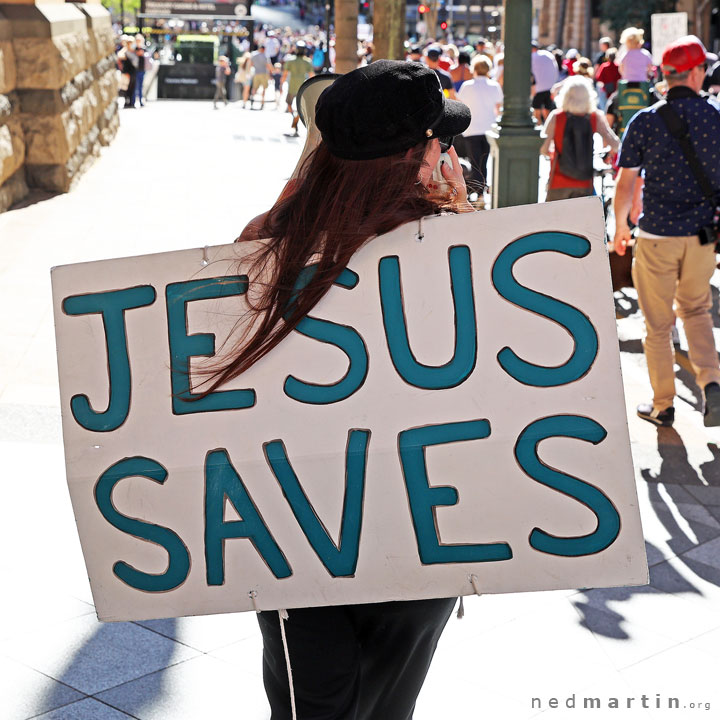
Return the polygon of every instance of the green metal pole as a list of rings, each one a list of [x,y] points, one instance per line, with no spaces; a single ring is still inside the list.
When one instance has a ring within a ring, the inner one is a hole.
[[[494,208],[534,203],[538,201],[539,148],[542,143],[539,132],[533,121],[530,108],[532,0],[504,0],[504,94],[503,113],[498,123],[487,135],[491,148],[493,160],[493,179],[492,186],[493,204]]]

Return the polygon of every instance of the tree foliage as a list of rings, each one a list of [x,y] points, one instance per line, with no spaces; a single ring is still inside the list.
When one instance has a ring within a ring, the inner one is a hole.
[[[121,2],[124,7],[124,12],[126,23],[134,22],[136,14],[140,12],[140,4],[141,0],[102,0],[102,5],[110,11],[113,19],[119,19],[121,16]]]
[[[649,33],[651,23],[650,16],[655,13],[661,13],[674,12],[676,0],[644,0],[640,2],[629,2],[629,0],[601,0],[601,20],[608,22],[613,30],[619,33],[628,27],[639,27],[646,30],[646,40]]]

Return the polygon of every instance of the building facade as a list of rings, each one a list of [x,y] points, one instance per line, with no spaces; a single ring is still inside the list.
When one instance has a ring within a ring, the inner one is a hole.
[[[118,119],[115,43],[109,13],[98,2],[76,3],[47,0],[37,3],[26,0],[0,0],[0,213],[22,199],[32,186],[53,192],[65,192],[98,155],[101,146],[109,144],[116,134]]]

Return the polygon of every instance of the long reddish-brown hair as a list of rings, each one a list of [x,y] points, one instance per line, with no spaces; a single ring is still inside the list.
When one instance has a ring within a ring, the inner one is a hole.
[[[346,160],[333,156],[322,142],[306,159],[290,189],[283,194],[267,214],[257,236],[264,239],[263,246],[253,258],[251,280],[263,277],[264,286],[251,294],[257,298],[250,311],[257,323],[221,367],[210,368],[204,395],[245,371],[282,341],[325,294],[356,252],[368,239],[388,232],[404,223],[447,209],[443,198],[432,196],[418,180],[427,145],[425,141],[405,153],[371,160]],[[301,288],[295,288],[300,274],[311,261],[317,267],[309,282]]]

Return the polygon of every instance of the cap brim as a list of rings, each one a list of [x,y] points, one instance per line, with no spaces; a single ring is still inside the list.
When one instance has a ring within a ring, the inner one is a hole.
[[[471,121],[471,111],[469,107],[460,101],[451,100],[446,98],[444,105],[444,111],[441,121],[437,123],[433,129],[433,135],[436,137],[443,137],[459,135],[467,129]]]
[[[315,107],[318,99],[322,92],[334,82],[341,75],[334,73],[323,73],[314,76],[304,81],[296,94],[296,106],[301,121],[306,128],[311,124],[314,124]]]

